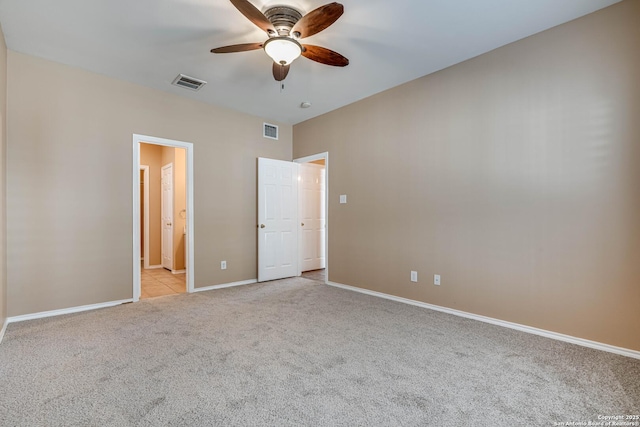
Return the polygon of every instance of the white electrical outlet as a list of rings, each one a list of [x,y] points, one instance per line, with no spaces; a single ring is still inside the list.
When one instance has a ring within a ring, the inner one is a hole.
[[[440,275],[435,274],[434,277],[434,285],[438,285],[438,287],[441,283],[441,280]]]
[[[411,271],[411,276],[410,274],[411,280],[410,278],[411,282],[417,282],[418,280],[418,275],[417,271]]]
[[[227,268],[227,262],[225,261],[221,261],[221,267],[219,267],[223,270],[226,270]]]
[[[340,203],[342,204],[346,204],[347,202],[347,195],[340,195]]]

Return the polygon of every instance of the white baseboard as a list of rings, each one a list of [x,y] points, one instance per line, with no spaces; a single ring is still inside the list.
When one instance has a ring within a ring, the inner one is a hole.
[[[225,288],[246,285],[253,284],[257,283],[257,279],[251,279],[249,280],[241,281],[224,284],[202,287],[194,288],[193,292],[197,292],[206,291]]]
[[[382,298],[450,314],[516,330],[549,338],[574,344],[598,350],[605,351],[632,358],[640,359],[640,351],[633,350],[558,333],[498,319],[431,304],[365,289],[333,282],[327,281],[327,285]]]
[[[159,269],[164,267],[161,265],[151,265],[147,267],[144,267],[144,269]]]
[[[186,273],[186,269],[181,269],[183,270],[172,270],[171,273],[175,275],[176,274],[184,274]]]
[[[8,319],[5,319],[2,329],[0,331],[0,344],[2,341],[7,328],[8,323],[9,323]]]
[[[131,299],[124,300],[120,300],[102,303],[80,306],[48,311],[29,314],[17,316],[9,317],[6,323],[11,323],[42,318],[75,313],[92,310],[114,306],[134,301]]]

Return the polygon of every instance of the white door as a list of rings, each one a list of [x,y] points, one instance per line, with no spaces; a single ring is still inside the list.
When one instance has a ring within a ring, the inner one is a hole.
[[[325,235],[326,231],[325,220],[325,166],[308,163],[300,165],[299,175],[300,215],[301,228],[300,243],[300,252],[301,272],[325,268]]]
[[[258,282],[296,276],[298,273],[298,167],[296,163],[263,158],[258,158]]]
[[[173,268],[172,256],[173,250],[173,171],[172,162],[162,167],[161,180],[162,191],[161,194],[161,215],[162,231],[161,236],[162,258],[162,266],[167,269],[172,270]]]

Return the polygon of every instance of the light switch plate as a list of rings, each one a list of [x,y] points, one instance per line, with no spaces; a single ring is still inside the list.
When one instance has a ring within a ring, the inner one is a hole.
[[[346,204],[347,202],[347,195],[340,195],[340,203],[342,204]]]
[[[417,271],[411,271],[410,278],[411,282],[417,282],[418,280],[418,275]]]
[[[441,283],[440,282],[440,275],[436,275],[438,274],[434,275],[434,285],[438,285],[438,287]]]

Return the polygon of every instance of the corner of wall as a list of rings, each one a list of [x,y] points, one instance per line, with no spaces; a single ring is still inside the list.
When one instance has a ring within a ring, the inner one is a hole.
[[[7,137],[6,126],[7,100],[7,49],[2,29],[0,25],[0,142],[1,145],[0,150],[0,342],[2,339],[6,328],[7,316],[7,294],[6,290],[7,286],[6,261],[6,158]]]
[[[640,2],[624,1],[296,125],[293,130],[295,159],[327,150],[331,157],[328,256],[330,281],[381,293],[634,351],[640,351],[639,269],[640,235],[637,218],[631,213],[640,211],[640,194],[637,190],[640,128],[635,119],[640,108],[640,51],[636,48],[640,35]],[[584,139],[597,129],[597,144],[608,147],[601,152]],[[349,205],[338,204],[337,193],[349,194]],[[383,121],[387,126],[383,133],[368,124]],[[409,271],[417,271],[420,285],[409,281]],[[433,286],[430,277],[442,276],[442,285]],[[601,307],[616,307],[604,312]]]

